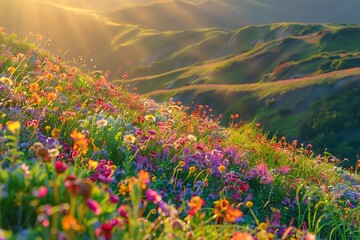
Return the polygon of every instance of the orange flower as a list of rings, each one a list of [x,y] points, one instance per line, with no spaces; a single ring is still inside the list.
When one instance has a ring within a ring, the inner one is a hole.
[[[226,168],[224,168],[226,167],[222,165],[218,167],[219,172],[222,173],[224,172]]]
[[[145,190],[147,186],[148,183],[149,185],[150,181],[150,176],[148,172],[144,170],[140,170],[138,174],[139,179],[141,182],[141,186],[143,190]]]
[[[34,93],[38,91],[39,91],[39,84],[35,83],[31,83],[29,86],[29,88],[30,92]]]
[[[133,190],[135,183],[136,185],[137,179],[134,177],[132,177],[126,180],[126,181],[128,185],[128,192],[131,192]]]
[[[40,104],[42,99],[41,98],[38,94],[34,93],[31,95],[31,101],[35,104]]]
[[[60,76],[61,80],[62,78],[63,80],[67,78],[67,75],[65,73],[61,73]]]
[[[67,216],[63,217],[62,222],[61,222],[63,230],[67,232],[68,231],[70,230],[79,231],[83,228],[82,227],[78,222],[77,219],[76,219],[71,215],[65,215]]]
[[[119,192],[122,196],[124,196],[129,192],[128,189],[127,185],[123,183],[120,183],[118,184]]]
[[[252,235],[248,233],[236,232],[231,239],[232,240],[251,240],[255,239],[251,236]]]
[[[193,196],[188,204],[189,207],[197,212],[201,210],[202,206],[206,203],[205,202],[200,196],[194,196],[194,198]]]
[[[58,72],[60,69],[61,68],[57,65],[53,65],[52,68],[53,72]]]
[[[234,223],[236,219],[242,217],[243,215],[243,214],[239,209],[235,209],[231,207],[229,207],[226,212],[225,217],[228,222],[233,223]]]
[[[56,86],[55,89],[57,92],[61,92],[63,89],[63,87],[61,86]]]
[[[47,100],[50,102],[55,101],[57,97],[58,96],[54,93],[50,92],[47,94]]]
[[[48,72],[47,72],[45,73],[44,73],[43,77],[48,80],[53,80],[54,78],[53,74],[52,74]]]
[[[74,140],[74,144],[73,148],[76,150],[79,149],[81,153],[86,154],[88,150],[88,142],[85,135],[81,133],[77,132],[76,128],[75,131],[74,129],[70,135],[73,139]]]

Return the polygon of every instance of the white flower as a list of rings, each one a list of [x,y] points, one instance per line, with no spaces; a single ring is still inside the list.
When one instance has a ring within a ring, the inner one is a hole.
[[[100,128],[104,127],[108,125],[108,120],[104,119],[102,119],[97,121],[96,120],[96,124],[98,128]]]

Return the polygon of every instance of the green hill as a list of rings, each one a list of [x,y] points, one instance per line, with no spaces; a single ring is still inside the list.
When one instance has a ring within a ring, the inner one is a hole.
[[[158,37],[154,42],[161,46],[165,45],[169,47],[162,58],[160,49],[157,61],[147,67],[136,67],[130,73],[131,77],[143,74],[143,77],[132,78],[119,82],[132,88],[136,87],[142,93],[147,93],[159,100],[163,101],[172,98],[187,104],[193,102],[210,105],[216,114],[222,112],[226,116],[236,113],[240,114],[244,120],[250,120],[255,117],[270,131],[311,143],[316,142],[318,153],[323,152],[326,148],[340,158],[350,158],[350,165],[354,164],[360,151],[358,139],[346,134],[347,130],[339,126],[337,131],[326,129],[313,131],[310,122],[316,118],[321,122],[315,115],[320,111],[312,106],[314,102],[334,98],[342,94],[351,94],[355,101],[359,82],[360,44],[360,30],[358,26],[283,23],[277,24],[245,27],[235,31],[215,29],[180,32],[174,32],[164,37]],[[156,35],[151,34],[138,39],[134,45],[145,46]],[[344,125],[351,125],[357,131],[359,125],[350,123],[359,119],[357,115],[343,120]],[[186,47],[178,46],[178,50],[170,43],[187,45]],[[326,124],[330,125],[335,124],[329,117]],[[189,44],[195,37],[203,39]],[[330,142],[322,140],[330,137],[334,140]],[[345,102],[340,108],[347,109]],[[171,41],[170,39],[183,39],[187,40]],[[169,39],[169,44],[165,41]]]
[[[336,159],[327,154],[315,156],[310,145],[304,145],[296,141],[267,136],[255,122],[238,124],[238,116],[230,117],[231,127],[223,127],[217,123],[222,117],[214,115],[208,105],[184,105],[172,101],[156,102],[144,96],[129,92],[112,84],[106,71],[88,72],[44,50],[42,44],[35,38],[22,39],[0,32],[0,229],[0,239],[129,239],[133,240],[142,239],[235,239],[360,239],[360,234],[358,226],[360,221],[359,164],[351,171],[340,168]],[[286,80],[273,83],[252,83],[244,85],[244,90],[259,94],[255,97],[277,94],[285,88],[284,97],[293,89],[303,89],[326,85],[335,92],[356,84],[354,69],[340,72],[347,81],[329,77],[297,80]],[[333,106],[353,98],[350,94],[334,100],[318,102],[313,106],[327,112]],[[215,86],[213,90],[239,91],[238,85],[231,88]],[[358,108],[358,102],[353,102],[345,115]]]

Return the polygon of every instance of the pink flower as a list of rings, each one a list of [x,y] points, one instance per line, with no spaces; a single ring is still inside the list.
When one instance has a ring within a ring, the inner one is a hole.
[[[119,202],[119,197],[116,195],[112,193],[108,193],[110,194],[110,198],[109,199],[111,203],[116,204]]]
[[[289,174],[289,173],[291,170],[290,166],[282,166],[282,168],[281,166],[279,170],[280,172],[280,173],[285,175]]]
[[[62,173],[66,171],[67,167],[67,165],[58,160],[58,161],[55,162],[55,171],[58,173]]]
[[[46,196],[48,192],[47,188],[45,186],[41,186],[38,190],[33,190],[32,192],[34,196],[38,198],[42,198]]]
[[[127,208],[127,205],[123,204],[118,208],[118,212],[121,217],[128,218],[129,214],[129,213],[126,208]]]
[[[99,215],[102,211],[100,206],[98,202],[94,200],[89,198],[86,202],[88,207],[96,214],[94,215]]]
[[[147,199],[155,204],[160,203],[158,202],[162,201],[162,198],[160,194],[155,191],[151,189],[147,189],[145,194],[146,194]]]

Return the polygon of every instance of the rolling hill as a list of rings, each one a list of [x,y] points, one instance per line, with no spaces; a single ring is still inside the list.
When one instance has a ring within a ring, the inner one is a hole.
[[[46,33],[51,40],[51,48],[60,58],[74,59],[74,64],[90,71],[98,69],[109,69],[115,80],[117,70],[120,66],[130,74],[125,83],[130,87],[136,87],[142,93],[147,93],[159,100],[173,98],[188,104],[193,101],[210,105],[218,113],[224,113],[225,118],[233,113],[240,113],[243,120],[252,120],[256,115],[268,130],[310,142],[320,142],[318,151],[322,151],[327,147],[334,150],[335,155],[355,159],[360,150],[356,148],[359,144],[354,134],[346,134],[353,127],[356,134],[358,114],[345,119],[331,136],[335,142],[327,145],[322,139],[329,138],[328,132],[334,118],[328,117],[323,127],[313,123],[321,121],[318,112],[327,111],[323,114],[330,117],[339,101],[344,103],[342,108],[336,110],[337,114],[343,116],[348,110],[345,99],[357,99],[357,69],[360,65],[360,30],[358,25],[352,25],[360,22],[357,12],[359,2],[352,0],[345,2],[320,0],[315,3],[311,1],[291,2],[283,0],[263,1],[229,0],[217,1],[137,1],[138,6],[120,5],[118,1],[101,5],[95,1],[58,1],[2,0],[0,4],[0,21],[7,31]],[[331,86],[351,78],[352,87],[343,88],[340,92]],[[343,152],[340,142],[348,146],[356,146]],[[264,91],[271,88],[278,89],[265,96]],[[321,22],[339,22],[348,24],[318,24]],[[306,87],[298,87],[305,82],[310,85]],[[43,46],[50,44],[46,41],[38,45]],[[304,22],[308,23],[289,23],[289,21]],[[326,82],[329,78],[333,79],[331,83]],[[325,98],[330,104],[324,104]]]
[[[166,58],[159,60],[148,67],[135,68],[130,76],[146,75],[125,81],[131,88],[136,87],[141,93],[148,93],[157,100],[162,101],[170,99],[179,100],[186,104],[194,102],[211,106],[215,113],[224,113],[226,119],[232,114],[237,113],[245,120],[250,120],[257,116],[257,120],[264,124],[265,128],[273,132],[316,144],[318,152],[322,152],[327,148],[339,157],[352,158],[351,165],[358,155],[360,142],[355,134],[345,134],[351,129],[356,133],[359,128],[358,121],[360,117],[357,112],[347,118],[341,117],[342,121],[331,117],[324,119],[318,118],[325,98],[329,101],[347,94],[356,106],[359,99],[357,96],[360,80],[359,62],[360,58],[360,28],[355,25],[332,25],[279,23],[280,24],[250,26],[233,31],[224,31],[217,29],[177,32],[178,35],[203,36],[202,41],[194,41],[194,44],[170,54],[164,54]],[[324,115],[330,115],[328,111],[335,111],[335,114],[344,115],[349,104],[344,100],[339,110],[329,105]],[[323,123],[323,127],[315,127],[314,120],[319,123]],[[147,42],[146,37],[137,41],[137,46],[142,41]],[[337,125],[337,131],[331,129],[330,125]],[[331,141],[325,141],[331,132]],[[351,150],[343,148],[351,144]]]

